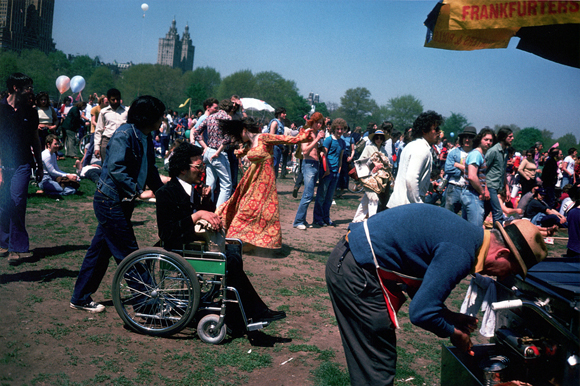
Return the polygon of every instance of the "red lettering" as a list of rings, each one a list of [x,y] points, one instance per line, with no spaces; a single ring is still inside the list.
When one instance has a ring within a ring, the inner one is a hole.
[[[472,8],[471,16],[471,20],[479,20],[479,6],[475,5],[473,5]]]
[[[558,5],[558,13],[567,13],[567,2],[559,2]]]
[[[502,3],[500,4],[499,5],[499,18],[507,18],[507,3]]]
[[[545,1],[541,1],[540,3],[541,5],[540,9],[541,8],[540,12],[543,16],[545,13],[546,3]]]
[[[466,20],[466,19],[469,14],[470,6],[463,6],[462,9],[462,20]]]
[[[568,9],[569,12],[578,12],[580,9],[580,3],[576,1],[570,1],[569,4],[570,5]]]
[[[510,2],[509,5],[509,18],[512,18],[514,13],[516,9],[516,3],[514,2]]]
[[[527,2],[523,2],[523,3],[518,2],[518,16],[522,17],[526,15]]]
[[[537,2],[535,1],[529,1],[528,4],[528,14],[529,16],[533,16],[537,15]]]
[[[481,7],[480,17],[482,20],[490,18],[488,16],[488,10],[486,5],[484,3]]]
[[[499,6],[496,4],[490,4],[489,7],[489,14],[490,19],[497,19],[499,15]]]
[[[550,2],[549,5],[549,14],[555,14],[556,12],[556,3],[554,2]]]

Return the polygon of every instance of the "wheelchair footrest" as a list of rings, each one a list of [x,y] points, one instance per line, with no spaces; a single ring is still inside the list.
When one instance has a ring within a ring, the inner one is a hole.
[[[259,330],[269,325],[269,322],[257,322],[255,323],[251,323],[247,324],[247,330],[250,331],[254,331]]]

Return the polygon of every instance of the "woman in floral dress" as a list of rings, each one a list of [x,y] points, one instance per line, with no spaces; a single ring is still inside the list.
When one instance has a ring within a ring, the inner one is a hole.
[[[241,121],[229,120],[220,121],[220,128],[225,132],[244,146],[235,152],[239,159],[245,155],[251,163],[249,169],[245,172],[236,189],[228,201],[221,205],[216,212],[222,219],[229,238],[238,238],[242,240],[247,248],[252,246],[271,249],[280,249],[282,244],[281,230],[279,218],[279,204],[273,167],[273,146],[281,144],[295,144],[311,140],[311,129],[302,131],[295,137],[281,135],[261,134],[260,128],[252,118],[245,118]]]

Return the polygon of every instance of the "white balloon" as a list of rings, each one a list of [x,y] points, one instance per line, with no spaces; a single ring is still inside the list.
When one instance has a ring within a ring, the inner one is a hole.
[[[149,8],[149,7],[147,3],[143,3],[141,6],[141,8],[143,11],[147,11]]]

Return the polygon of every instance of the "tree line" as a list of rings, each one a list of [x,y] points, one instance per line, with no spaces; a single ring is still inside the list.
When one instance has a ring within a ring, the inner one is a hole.
[[[61,51],[52,52],[48,55],[38,50],[24,50],[20,53],[9,51],[0,51],[0,81],[3,86],[9,74],[22,71],[33,79],[36,92],[47,91],[53,100],[61,100],[72,94],[70,90],[60,95],[54,83],[59,75],[84,76],[87,85],[81,94],[86,98],[91,93],[105,94],[108,89],[114,87],[121,91],[126,105],[138,96],[147,94],[155,96],[163,101],[168,108],[182,113],[202,109],[202,101],[209,97],[214,97],[220,100],[236,95],[264,100],[274,107],[284,107],[287,111],[287,121],[304,124],[303,117],[311,111],[308,101],[301,95],[294,81],[285,79],[278,73],[267,71],[255,73],[248,69],[239,71],[224,77],[212,67],[201,67],[185,72],[162,65],[152,64],[139,64],[120,71],[117,66],[104,65],[98,57],[92,58],[86,55],[68,56]],[[392,122],[395,130],[403,132],[412,125],[416,117],[424,111],[422,102],[412,95],[403,95],[389,99],[385,105],[380,105],[373,99],[369,90],[364,87],[347,89],[338,104],[330,102],[317,103],[314,108],[330,118],[343,117],[353,129],[360,125],[364,133],[369,122],[380,123],[387,120]],[[531,127],[521,129],[515,125],[509,125],[515,133],[513,145],[518,151],[524,151],[537,142],[542,142],[545,150],[557,142],[565,153],[569,147],[579,147],[577,138],[571,133],[555,139],[551,131]],[[446,118],[442,129],[452,142],[469,122],[463,114],[453,112]],[[269,119],[273,114],[259,113],[258,117]],[[189,98],[189,105],[179,108]]]

